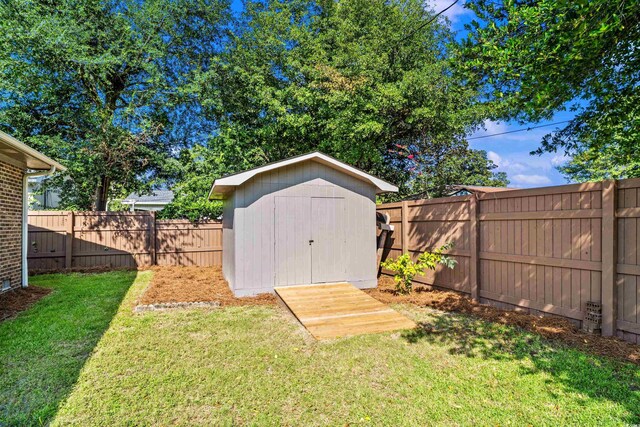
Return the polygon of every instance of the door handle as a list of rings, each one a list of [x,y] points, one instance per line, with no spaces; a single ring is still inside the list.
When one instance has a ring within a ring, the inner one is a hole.
[[[309,245],[311,245],[314,241],[315,240],[309,240]]]

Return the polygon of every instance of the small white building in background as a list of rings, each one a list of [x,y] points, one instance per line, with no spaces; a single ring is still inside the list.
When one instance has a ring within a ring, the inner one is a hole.
[[[121,201],[122,205],[128,207],[130,211],[160,211],[174,199],[174,193],[170,190],[155,190],[151,195],[139,195],[135,193],[130,194],[127,198]]]
[[[35,177],[29,178],[28,183],[28,191],[30,210],[41,210],[58,209],[61,199],[60,195],[61,193],[59,189],[46,188],[46,180],[49,178],[45,176],[39,176]]]
[[[314,152],[218,179],[214,182],[209,199],[224,199],[223,224],[223,274],[235,295],[242,296],[271,292],[278,286],[283,286],[348,282],[359,288],[372,288],[377,285],[376,194],[398,191],[397,187],[360,170],[321,153]]]

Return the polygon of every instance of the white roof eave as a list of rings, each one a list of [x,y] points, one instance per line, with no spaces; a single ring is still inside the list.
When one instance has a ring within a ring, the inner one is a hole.
[[[215,180],[213,185],[209,194],[209,199],[224,199],[226,195],[234,191],[236,187],[240,186],[255,176],[275,169],[310,160],[314,160],[355,177],[369,182],[375,186],[377,194],[398,191],[398,187],[383,180],[337,160],[331,157],[318,152],[315,152],[304,155],[295,157],[225,177]]]
[[[0,132],[0,143],[7,149],[2,154],[25,164],[28,169],[37,170],[44,170],[49,169],[52,167],[59,171],[66,171],[66,167],[36,150],[30,147],[13,137],[1,131]]]

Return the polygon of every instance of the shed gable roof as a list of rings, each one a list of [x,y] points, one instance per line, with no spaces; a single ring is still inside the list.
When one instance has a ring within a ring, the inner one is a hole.
[[[320,163],[363,181],[368,182],[376,187],[376,193],[397,192],[398,188],[394,185],[354,167],[340,161],[334,158],[319,152],[313,152],[307,154],[272,163],[235,174],[226,176],[215,180],[212,187],[209,195],[209,199],[221,199],[252,178],[260,174],[277,169],[310,160]]]

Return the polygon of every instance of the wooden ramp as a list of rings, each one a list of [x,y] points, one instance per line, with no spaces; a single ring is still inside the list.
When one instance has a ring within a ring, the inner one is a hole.
[[[348,283],[276,287],[275,291],[281,301],[310,333],[317,339],[325,339],[371,333],[376,333],[404,329],[411,329],[416,326],[414,322]]]

